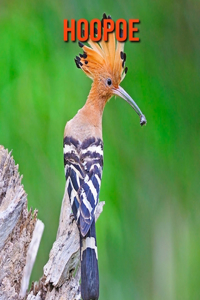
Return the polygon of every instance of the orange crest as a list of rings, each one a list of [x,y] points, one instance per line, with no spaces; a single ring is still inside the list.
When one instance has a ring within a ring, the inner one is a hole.
[[[79,46],[83,49],[84,53],[76,56],[75,60],[77,67],[82,69],[88,77],[90,77],[93,81],[100,74],[104,73],[108,73],[114,80],[117,85],[123,80],[128,69],[127,66],[125,69],[126,54],[123,52],[124,48],[124,43],[117,41],[116,43],[115,35],[114,31],[108,35],[108,43],[103,40],[100,43],[94,42],[89,38],[88,43],[91,46],[89,47],[79,42]],[[110,19],[111,17],[104,14],[102,19]]]

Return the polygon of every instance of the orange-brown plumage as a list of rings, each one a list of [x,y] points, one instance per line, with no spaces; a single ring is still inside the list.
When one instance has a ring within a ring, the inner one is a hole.
[[[99,88],[94,80],[92,87],[85,104],[78,112],[73,119],[67,122],[65,129],[64,136],[72,136],[81,142],[86,139],[92,136],[98,138],[102,138],[102,118],[103,110],[107,100],[107,97],[99,94]]]
[[[86,57],[80,57],[80,64],[77,60],[77,62],[80,67],[86,74],[89,77],[93,80],[97,79],[98,77],[102,77],[106,78],[110,76],[117,87],[124,77],[122,75],[125,70],[123,66],[123,60],[120,56],[120,52],[123,52],[124,47],[124,43],[117,42],[117,47],[115,47],[115,36],[114,32],[109,34],[108,43],[103,40],[100,42],[100,46],[98,43],[94,43],[90,38],[88,42],[91,48],[87,46],[80,43]]]

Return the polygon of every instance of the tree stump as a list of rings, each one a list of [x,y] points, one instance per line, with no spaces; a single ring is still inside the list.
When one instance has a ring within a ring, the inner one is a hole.
[[[0,146],[0,299],[3,300],[25,299],[30,300],[54,300],[58,299],[63,300],[80,300],[80,270],[79,231],[75,221],[71,212],[71,207],[67,192],[65,191],[62,203],[59,225],[56,240],[53,245],[49,255],[49,259],[47,263],[44,267],[44,273],[38,282],[33,283],[29,292],[27,292],[31,273],[36,257],[44,228],[44,224],[37,218],[37,210],[33,211],[28,211],[27,204],[27,196],[21,183],[22,178],[19,174],[18,169],[18,165],[16,165],[12,156],[3,146]],[[95,218],[97,219],[102,211],[105,203],[101,201],[98,205]]]

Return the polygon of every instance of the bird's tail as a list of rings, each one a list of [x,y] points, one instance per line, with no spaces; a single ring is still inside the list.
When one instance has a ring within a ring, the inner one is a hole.
[[[98,300],[99,296],[99,279],[98,262],[97,247],[96,238],[95,225],[95,221],[94,219],[89,230],[85,237],[84,238],[81,234],[80,237],[80,244],[81,266],[81,296],[83,300]]]

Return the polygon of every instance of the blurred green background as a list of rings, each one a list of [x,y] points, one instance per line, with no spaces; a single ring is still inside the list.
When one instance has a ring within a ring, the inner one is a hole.
[[[200,299],[200,205],[199,201],[200,189],[200,133],[200,65],[199,20],[200,2],[195,0],[171,1],[91,1],[46,1],[2,1],[0,12],[0,29],[1,35],[0,58],[0,143],[13,152],[14,158],[23,176],[23,183],[28,196],[28,206],[39,209],[39,218],[45,223],[45,230],[31,280],[38,280],[42,273],[42,268],[48,259],[49,252],[56,235],[62,198],[65,184],[62,147],[64,126],[84,104],[92,82],[76,67],[73,58],[81,51],[76,42],[63,43],[63,19],[101,18],[103,13],[111,14],[114,20],[140,18],[139,31],[140,43],[126,43],[128,74],[122,84],[123,88],[133,97],[149,121],[146,127],[140,128],[138,116],[124,100],[114,98],[107,104],[103,119],[104,151],[104,168],[100,200],[106,201],[103,213],[97,223],[100,277],[100,299],[167,300]]]

